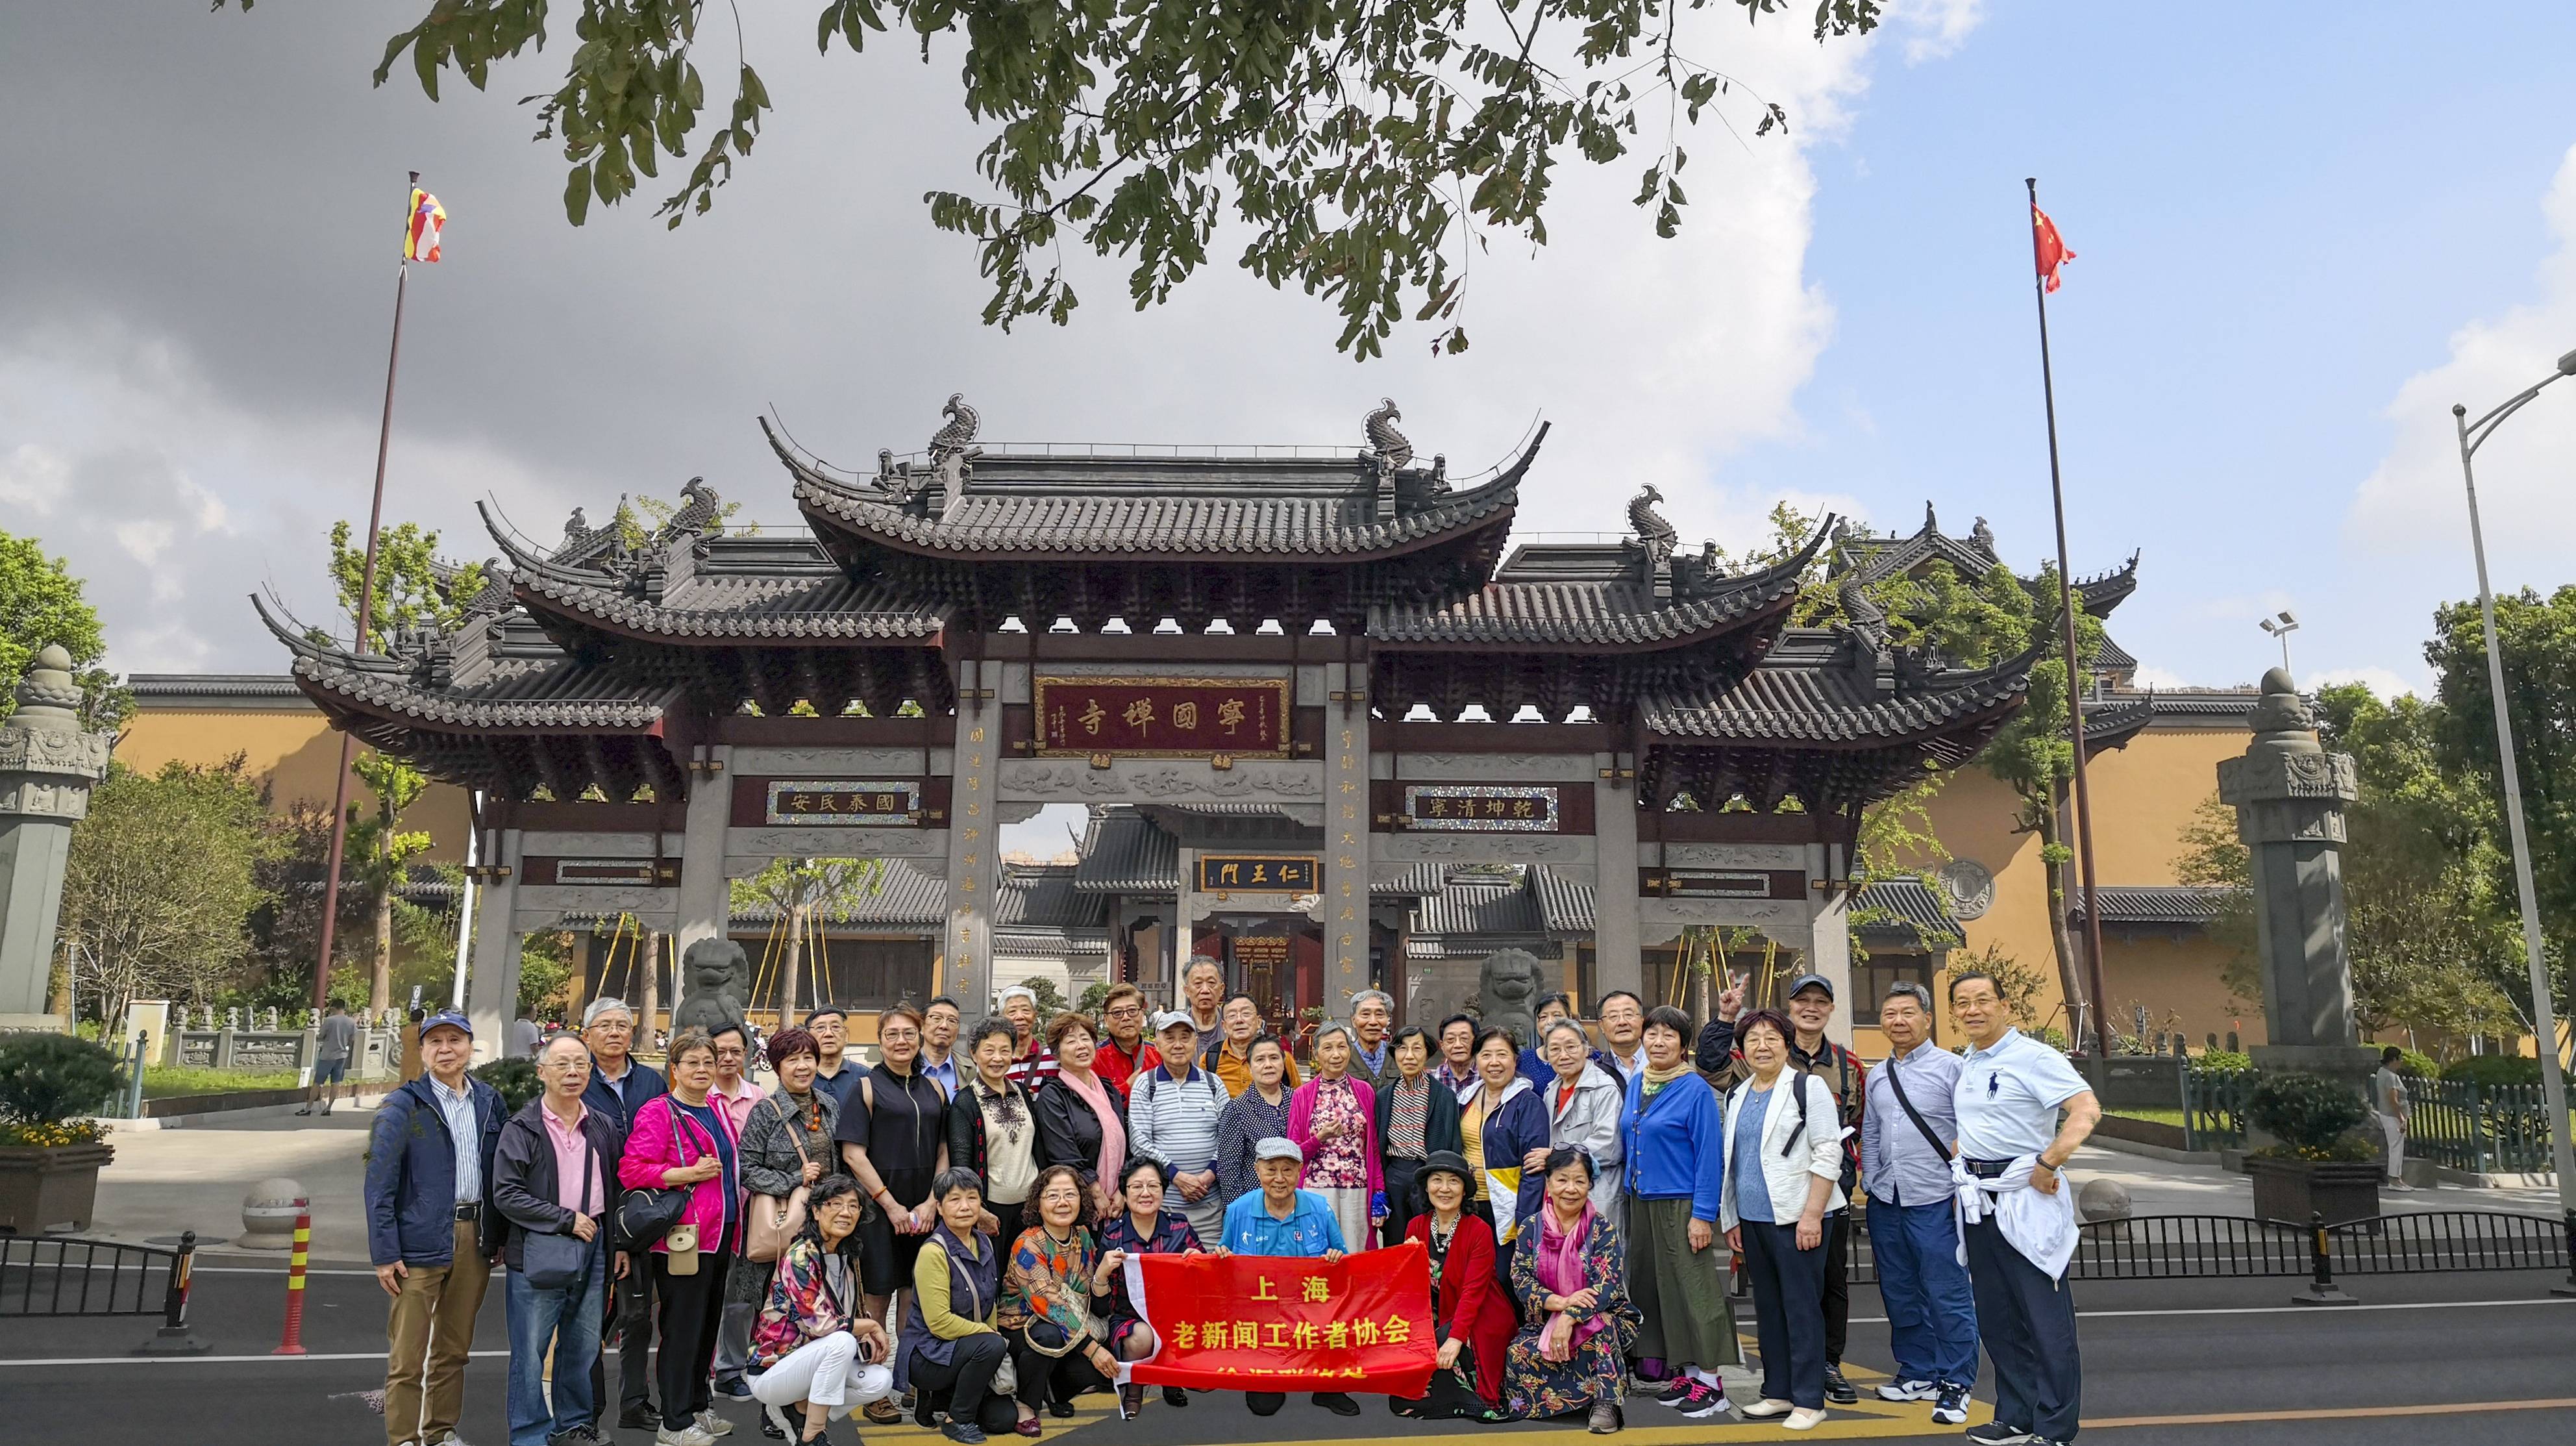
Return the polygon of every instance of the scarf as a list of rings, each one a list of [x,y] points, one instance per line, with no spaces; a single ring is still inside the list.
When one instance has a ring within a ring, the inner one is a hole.
[[[1585,1288],[1584,1251],[1596,1213],[1588,1201],[1573,1227],[1561,1230],[1554,1209],[1543,1203],[1539,1211],[1542,1224],[1536,1263],[1540,1284],[1549,1292],[1568,1297]],[[1573,1347],[1605,1329],[1609,1323],[1606,1316],[1597,1312],[1578,1325],[1570,1312],[1560,1312],[1550,1317],[1539,1339],[1543,1357],[1553,1363],[1568,1360]]]
[[[1641,1100],[1650,1100],[1666,1086],[1686,1074],[1693,1072],[1693,1064],[1687,1058],[1668,1070],[1659,1070],[1648,1064],[1642,1072]]]
[[[1071,1089],[1090,1106],[1098,1120],[1101,1131],[1101,1148],[1096,1177],[1105,1188],[1115,1189],[1114,1182],[1121,1178],[1126,1152],[1126,1133],[1111,1102],[1107,1088],[1095,1073],[1084,1079],[1077,1079],[1070,1071],[1056,1076],[1056,1083]]]

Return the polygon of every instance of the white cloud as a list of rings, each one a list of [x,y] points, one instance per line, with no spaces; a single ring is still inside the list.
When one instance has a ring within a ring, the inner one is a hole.
[[[2402,695],[2422,691],[2417,681],[2386,667],[2328,668],[2316,674],[2308,685],[2317,687],[2358,683],[2368,688],[2374,695],[2383,700],[2392,700]]]
[[[2385,555],[2462,557],[2468,539],[2453,404],[2467,405],[2472,419],[2551,373],[2554,360],[2576,344],[2576,148],[2569,149],[2541,202],[2542,217],[2557,247],[2540,263],[2529,300],[2495,318],[2470,321],[2451,336],[2449,360],[2406,379],[2386,412],[2397,433],[2382,461],[2362,484],[2347,520],[2348,536],[2361,547]],[[2569,486],[2568,459],[2576,454],[2576,382],[2554,387],[2504,425],[2476,455],[2480,502],[2500,590],[2514,577],[2553,583],[2564,578],[2564,539],[2576,524],[2576,489]]]
[[[51,449],[34,443],[24,443],[0,457],[0,502],[21,506],[40,516],[51,514],[68,486],[68,471],[61,456]]]
[[[1983,19],[1984,0],[1914,0],[1896,7],[1892,17],[1906,35],[1903,47],[1904,59],[1909,66],[1945,58],[1956,52]]]
[[[2180,674],[2154,665],[2141,664],[2135,671],[2134,682],[2138,687],[2155,690],[2170,690],[2196,686]]]

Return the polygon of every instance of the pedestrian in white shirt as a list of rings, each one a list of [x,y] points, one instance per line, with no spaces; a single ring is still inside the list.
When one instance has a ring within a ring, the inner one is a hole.
[[[1970,1042],[1952,1095],[1958,1131],[1958,1170],[1972,1182],[1995,1182],[1993,1188],[2032,1191],[2054,1203],[2064,1188],[2062,1168],[2101,1117],[2098,1099],[2062,1054],[2014,1029],[1994,977],[1969,969],[1951,976],[1951,1006]],[[2061,1273],[2035,1263],[2012,1241],[2005,1218],[1970,1210],[1963,1228],[1980,1334],[1995,1374],[1995,1419],[1965,1433],[1981,1446],[2070,1443],[2079,1429],[2080,1369],[2074,1302]]]

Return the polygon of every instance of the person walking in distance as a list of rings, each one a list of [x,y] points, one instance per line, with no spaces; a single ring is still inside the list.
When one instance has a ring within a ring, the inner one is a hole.
[[[1807,973],[1792,980],[1782,1012],[1790,1023],[1789,1065],[1819,1077],[1834,1096],[1844,1164],[1837,1186],[1846,1201],[1858,1186],[1859,1132],[1865,1112],[1866,1067],[1848,1048],[1825,1037],[1836,1006],[1833,984],[1821,974]],[[1858,1394],[1841,1372],[1849,1319],[1849,1252],[1851,1216],[1839,1210],[1826,1222],[1829,1232],[1822,1257],[1826,1400],[1851,1405]],[[1741,975],[1719,1000],[1717,1016],[1702,1033],[1698,1048],[1698,1067],[1713,1074],[1722,1072],[1744,994]]]
[[[1976,1315],[1970,1282],[1961,1261],[1949,1162],[1957,1139],[1954,1097],[1961,1062],[1931,1044],[1931,993],[1921,984],[1901,980],[1889,986],[1880,1008],[1880,1026],[1890,1045],[1891,1056],[1868,1076],[1860,1171],[1867,1190],[1869,1229],[1895,1364],[1894,1379],[1877,1387],[1879,1397],[1892,1401],[1932,1400],[1935,1424],[1963,1425],[1977,1361]]]
[[[594,1000],[584,1011],[582,1038],[589,1051],[592,1065],[584,1099],[586,1108],[612,1125],[620,1154],[639,1111],[668,1090],[659,1071],[632,1058],[635,1018],[627,1003],[611,996]],[[611,1281],[604,1311],[614,1327],[619,1363],[619,1428],[653,1430],[661,1423],[651,1401],[650,1357],[653,1335],[653,1280],[651,1271],[639,1268]],[[607,1406],[605,1368],[607,1333],[603,1333],[603,1350],[593,1365],[593,1429]]]
[[[619,1147],[613,1126],[582,1102],[592,1068],[580,1038],[559,1033],[542,1046],[536,1062],[541,1094],[503,1124],[496,1148],[493,1202],[509,1229],[503,1257],[510,1354],[507,1408],[511,1446],[597,1446],[593,1368],[599,1352],[603,1301],[609,1279],[630,1269],[629,1256],[613,1249],[606,1222],[615,1197],[613,1170]],[[550,1254],[575,1256],[570,1283],[538,1283],[545,1273],[562,1274],[564,1259],[542,1261],[543,1273],[531,1275],[531,1242],[542,1236]]]
[[[305,1105],[295,1112],[299,1117],[316,1114],[314,1106],[319,1102],[321,1115],[328,1117],[346,1080],[349,1063],[358,1033],[355,1021],[348,1016],[345,1006],[333,1000],[327,1005],[324,1016],[316,1028],[315,1061],[313,1076]]]
[[[471,1025],[462,1014],[441,1011],[422,1020],[418,1033],[425,1073],[392,1092],[373,1118],[364,1185],[370,1255],[378,1279],[390,1299],[385,1417],[389,1446],[451,1446],[463,1404],[463,1375],[492,1264],[500,1252],[504,1228],[491,1200],[495,1153],[506,1112],[497,1090],[466,1073],[472,1050]]]
[[[1969,969],[1950,978],[1951,1006],[1969,1041],[1953,1096],[1959,1139],[1954,1179],[1962,1188],[1965,1241],[1979,1333],[1995,1372],[1995,1417],[1966,1434],[1981,1446],[2070,1442],[2079,1425],[2081,1374],[2074,1301],[2063,1277],[2072,1256],[2076,1228],[2061,1170],[2100,1119],[2098,1099],[2062,1054],[2014,1029],[1993,977]]]
[[[2396,1191],[2407,1191],[2413,1188],[2404,1182],[2404,1146],[2410,1111],[2404,1084],[2395,1067],[2403,1059],[2403,1051],[2394,1045],[2383,1048],[2380,1067],[2373,1076],[2372,1089],[2374,1107],[2385,1142],[2387,1158],[2385,1188]]]

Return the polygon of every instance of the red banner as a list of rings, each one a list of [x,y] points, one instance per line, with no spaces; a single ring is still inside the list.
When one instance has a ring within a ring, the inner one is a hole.
[[[1286,757],[1289,752],[1289,685],[1287,679],[1040,676],[1033,682],[1038,754],[1197,757],[1219,754],[1249,757]]]
[[[1161,1343],[1156,1355],[1131,1367],[1136,1383],[1244,1391],[1344,1391],[1418,1397],[1426,1392],[1436,1348],[1427,1254],[1417,1241],[1351,1256],[1330,1265],[1314,1258],[1147,1255],[1128,1260],[1129,1291]]]

